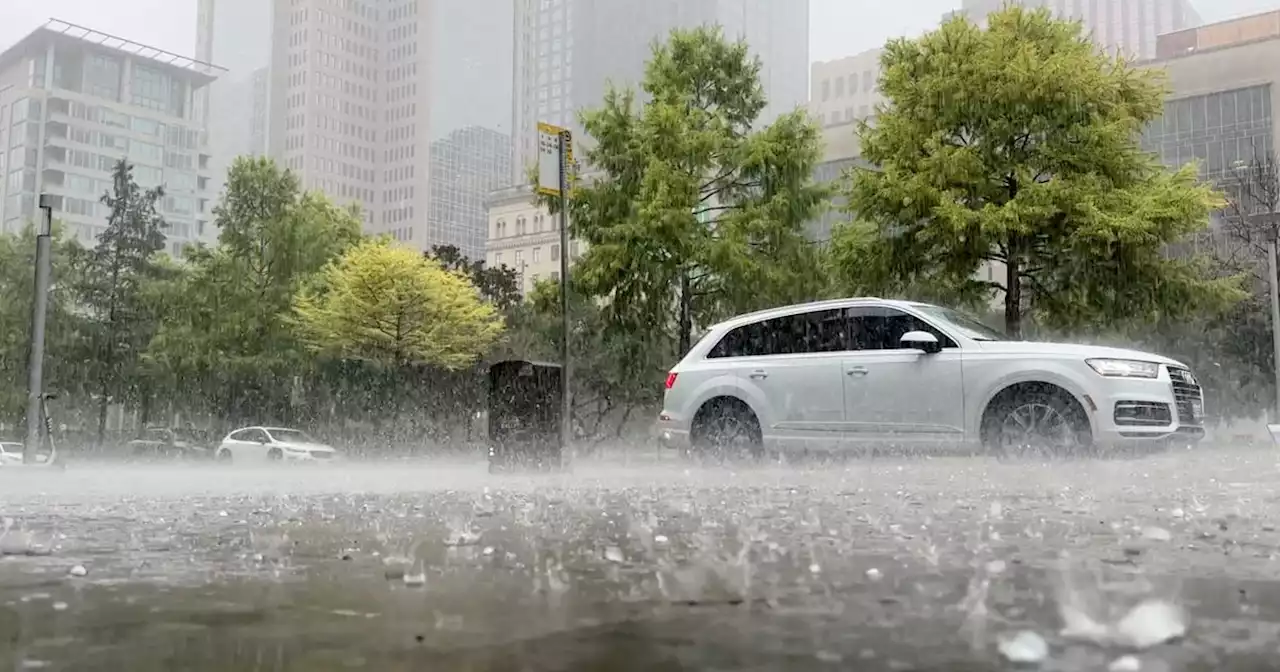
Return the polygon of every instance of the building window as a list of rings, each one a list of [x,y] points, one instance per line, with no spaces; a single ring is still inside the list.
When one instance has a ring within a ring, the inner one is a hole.
[[[533,264],[538,264],[540,261],[540,247],[533,247],[531,253],[531,260]]]
[[[522,217],[518,217],[516,221],[516,236],[524,236],[527,232],[527,222],[526,218]]]
[[[499,238],[504,237],[506,232],[506,224],[505,220],[499,219],[495,224],[494,233],[494,237]]]
[[[570,245],[570,259],[576,259],[580,256],[579,243],[576,241],[572,241]]]
[[[550,250],[550,261],[558,261],[560,256],[560,246],[557,244],[552,244]]]
[[[86,91],[91,95],[116,101],[120,100],[121,79],[122,73],[121,62],[117,59],[99,55],[94,55],[89,58],[85,75]]]
[[[839,98],[844,96],[845,90],[845,79],[841,77],[835,80],[835,89],[834,93],[835,97]]]
[[[830,80],[824,80],[822,83],[822,88],[821,97],[822,101],[826,101],[830,99],[831,91],[831,84]]]
[[[516,250],[514,253],[514,261],[517,271],[523,274],[523,250]]]

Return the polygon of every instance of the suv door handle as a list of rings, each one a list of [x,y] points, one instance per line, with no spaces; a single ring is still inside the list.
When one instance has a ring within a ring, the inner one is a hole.
[[[845,373],[850,376],[856,376],[860,377],[868,374],[868,370],[864,367],[860,366],[850,368]]]
[[[749,374],[749,377],[753,379],[767,379],[768,373],[762,370],[755,370]]]

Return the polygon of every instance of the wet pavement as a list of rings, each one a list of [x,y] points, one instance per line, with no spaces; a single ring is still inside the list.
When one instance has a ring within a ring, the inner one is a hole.
[[[0,473],[0,553],[0,668],[62,670],[948,670],[1012,670],[1011,656],[1048,670],[1280,670],[1280,470],[1272,450],[1200,450],[1128,460],[1006,464],[981,458],[881,459],[827,465],[719,470],[668,464],[584,464],[568,475],[490,476],[481,463],[399,464],[287,469],[74,466],[65,473]]]

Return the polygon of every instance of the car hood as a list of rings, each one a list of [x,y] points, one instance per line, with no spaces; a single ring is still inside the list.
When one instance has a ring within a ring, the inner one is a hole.
[[[332,446],[324,444],[304,442],[280,442],[281,447],[298,450],[304,450],[316,452],[337,452]]]
[[[1091,358],[1108,358],[1146,361],[1175,366],[1186,367],[1183,363],[1161,355],[1135,350],[1102,346],[1047,342],[1011,341],[979,341],[978,344],[984,352],[1026,355],[1039,355],[1055,357],[1066,357],[1086,359]]]

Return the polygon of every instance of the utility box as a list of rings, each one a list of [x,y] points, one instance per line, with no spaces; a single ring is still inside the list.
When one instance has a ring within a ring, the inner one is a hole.
[[[558,470],[563,464],[563,448],[561,436],[563,368],[560,364],[508,359],[489,366],[488,431],[488,452],[490,472],[518,469]]]

